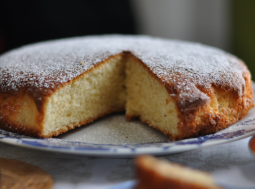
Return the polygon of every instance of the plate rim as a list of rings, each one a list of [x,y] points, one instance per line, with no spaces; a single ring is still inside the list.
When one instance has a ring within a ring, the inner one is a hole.
[[[56,152],[68,154],[77,155],[99,157],[124,158],[131,158],[140,155],[144,154],[148,154],[157,156],[164,155],[168,155],[188,151],[205,147],[228,143],[246,138],[250,136],[255,135],[255,128],[242,134],[241,132],[237,137],[234,133],[232,137],[219,138],[217,133],[194,138],[187,139],[176,141],[148,143],[130,144],[119,145],[111,144],[97,144],[81,142],[77,142],[60,139],[44,139],[30,138],[25,135],[25,138],[16,136],[14,137],[6,136],[0,133],[0,142],[16,146],[21,147],[37,150],[52,152]],[[59,142],[63,144],[68,142],[69,146],[59,146]],[[47,145],[48,141],[52,142],[53,140],[53,144]],[[249,120],[255,122],[255,118]],[[57,145],[53,145],[57,140]],[[85,144],[86,149],[82,148]],[[11,133],[13,132],[6,131],[5,132]],[[79,144],[76,147],[75,144]]]

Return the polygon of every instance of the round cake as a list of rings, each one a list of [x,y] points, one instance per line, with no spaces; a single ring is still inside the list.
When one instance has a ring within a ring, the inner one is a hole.
[[[244,117],[253,106],[253,93],[250,73],[242,61],[236,57],[219,49],[195,43],[142,36],[104,35],[106,36],[89,36],[43,42],[22,47],[3,54],[0,58],[0,127],[7,130],[37,137],[49,137],[56,136],[73,128],[83,125],[112,112],[125,110],[127,119],[138,117],[143,122],[169,136],[173,140],[205,135],[227,127]]]

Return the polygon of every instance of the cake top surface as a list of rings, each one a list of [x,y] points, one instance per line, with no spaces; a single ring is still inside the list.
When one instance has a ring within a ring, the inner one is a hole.
[[[73,79],[102,61],[113,55],[126,51],[130,52],[148,66],[153,73],[165,83],[174,84],[175,90],[180,94],[180,98],[184,98],[188,95],[190,100],[198,98],[209,98],[198,91],[197,87],[209,88],[212,85],[224,85],[236,91],[241,95],[243,86],[246,84],[242,74],[247,70],[240,60],[233,56],[219,49],[195,43],[142,36],[104,35],[106,36],[94,36],[80,37],[58,40],[43,42],[22,47],[3,54],[0,58],[0,90],[6,93],[26,88],[28,90],[36,88],[39,89],[53,89],[58,85]]]

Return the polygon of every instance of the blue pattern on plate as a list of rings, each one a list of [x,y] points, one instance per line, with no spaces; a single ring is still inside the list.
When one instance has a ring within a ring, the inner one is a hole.
[[[0,129],[0,141],[20,146],[50,151],[84,155],[99,156],[114,156],[118,157],[121,156],[132,157],[141,154],[147,154],[160,155],[181,152],[189,150],[198,148],[204,146],[209,146],[228,142],[236,140],[250,136],[255,134],[255,118],[252,118],[237,124],[241,129],[235,131],[229,132],[217,132],[217,133],[200,137],[188,139],[177,141],[171,141],[151,143],[129,144],[124,145],[106,144],[94,144],[82,142],[77,142],[58,139],[37,139],[14,133]]]

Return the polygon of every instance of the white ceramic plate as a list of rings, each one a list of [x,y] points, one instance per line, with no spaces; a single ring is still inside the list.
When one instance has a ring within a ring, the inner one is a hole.
[[[255,109],[252,109],[244,118],[231,126],[214,134],[188,139],[171,142],[166,136],[156,130],[151,128],[137,120],[129,122],[126,122],[124,114],[114,114],[101,119],[80,128],[75,129],[64,134],[57,138],[47,139],[38,139],[25,136],[3,130],[0,129],[0,141],[3,142],[18,146],[41,150],[88,156],[115,157],[133,157],[141,154],[164,155],[186,151],[203,147],[226,143],[244,138],[250,136],[255,135]]]

